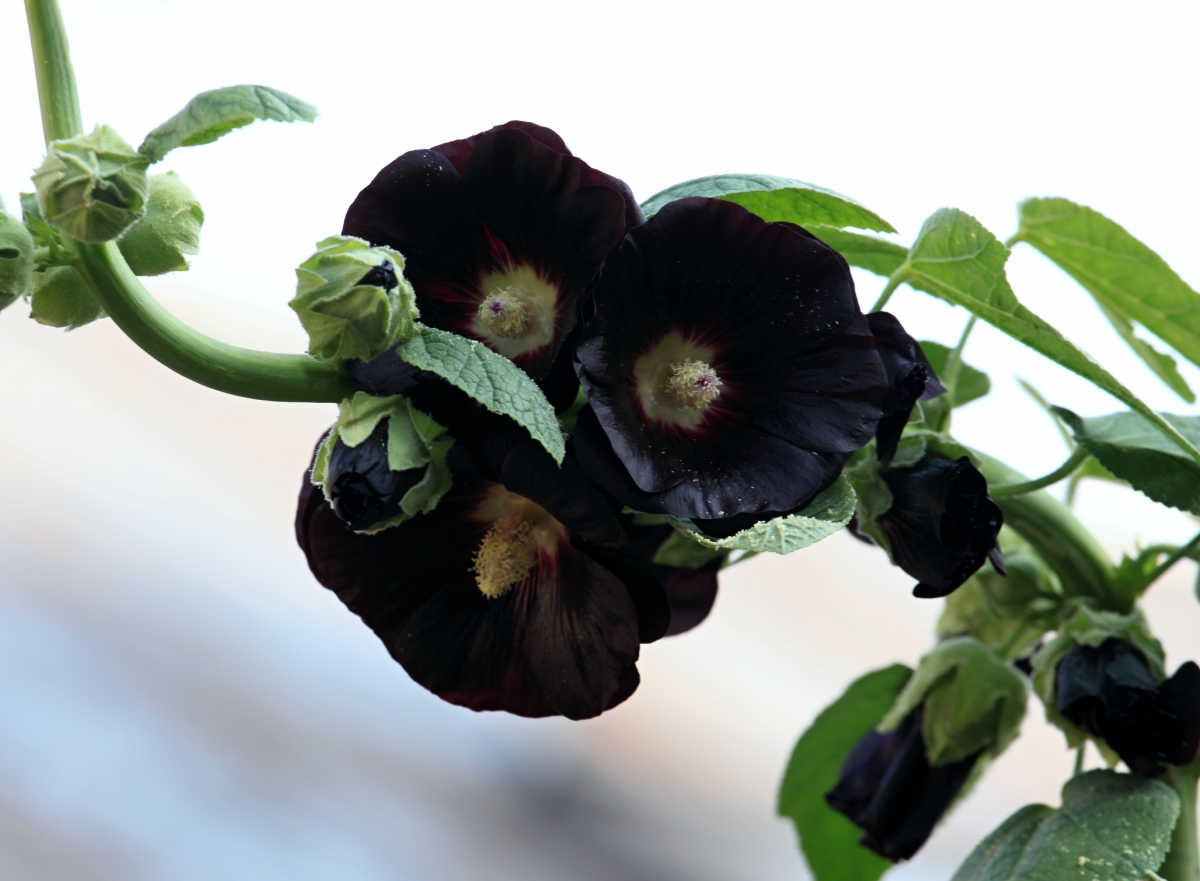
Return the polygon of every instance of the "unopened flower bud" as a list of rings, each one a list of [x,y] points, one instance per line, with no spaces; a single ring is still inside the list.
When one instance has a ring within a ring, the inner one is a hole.
[[[34,274],[33,283],[31,318],[41,324],[69,329],[74,329],[104,316],[104,311],[89,289],[85,280],[73,266],[56,264]]]
[[[19,219],[8,215],[0,207],[0,309],[4,308],[20,297],[28,294],[32,286],[34,259],[34,243],[31,235]]]
[[[404,257],[388,247],[371,247],[365,240],[346,236],[332,236],[318,243],[316,252],[297,269],[297,294],[290,303],[309,335],[309,354],[324,360],[353,358],[369,360],[414,334],[418,314],[413,288],[403,275]]]
[[[48,155],[33,177],[43,218],[72,238],[89,243],[98,243],[116,239],[137,222],[145,213],[149,187],[146,171],[149,161],[126,143],[107,126],[98,126],[91,134],[51,142]]]
[[[149,197],[145,215],[120,238],[118,247],[134,273],[140,276],[152,276],[189,268],[185,256],[197,253],[204,214],[195,196],[174,172],[153,175],[149,179]]]

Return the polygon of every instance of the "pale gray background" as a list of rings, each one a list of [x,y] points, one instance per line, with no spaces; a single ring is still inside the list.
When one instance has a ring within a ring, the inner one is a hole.
[[[842,535],[789,559],[760,558],[727,574],[713,617],[694,633],[645,648],[642,687],[629,702],[593,722],[529,721],[450,708],[413,685],[368,632],[310,577],[290,534],[293,499],[314,438],[333,417],[332,406],[249,403],[191,385],[148,360],[106,322],[68,334],[32,324],[19,304],[0,316],[0,462],[5,476],[0,540],[0,878],[71,879],[792,879],[805,877],[789,825],[772,817],[775,786],[797,732],[858,673],[897,660],[912,662],[929,644],[937,605],[908,597],[909,579]],[[760,171],[802,178],[848,194],[889,218],[909,242],[927,214],[946,204],[969,210],[1004,239],[1015,227],[1015,201],[1027,195],[1063,195],[1094,205],[1152,244],[1193,284],[1200,283],[1196,234],[1194,3],[1080,4],[691,4],[434,3],[64,0],[87,123],[108,122],[133,143],[201,89],[241,82],[273,84],[315,103],[323,114],[314,126],[261,125],[167,159],[202,199],[209,220],[194,271],[151,281],[150,288],[181,318],[231,343],[298,352],[305,338],[288,308],[294,266],[339,225],[351,198],[393,156],[520,117],[553,126],[588,163],[625,178],[642,198],[681,179],[722,171]],[[1119,405],[986,327],[976,332],[968,359],[993,366],[995,392],[960,415],[960,436],[1036,474],[1054,467],[1066,452],[1050,424],[1014,385],[1013,374],[1031,379],[1053,399],[1094,415]],[[898,879],[946,878],[975,841],[1023,802],[1055,799],[1071,758],[1034,707],[1022,737]],[[1188,411],[1123,349],[1080,290],[1031,252],[1018,248],[1009,276],[1027,305],[1065,329],[1155,406]],[[0,192],[11,208],[42,153],[36,101],[20,3],[0,9]],[[1082,493],[1082,515],[1113,548],[1191,535],[1194,523],[1132,495],[1097,486]],[[1180,566],[1148,604],[1174,664],[1199,655],[1191,566]],[[893,308],[914,334],[952,343],[965,316],[903,290]],[[871,304],[882,282],[862,276],[862,302]]]

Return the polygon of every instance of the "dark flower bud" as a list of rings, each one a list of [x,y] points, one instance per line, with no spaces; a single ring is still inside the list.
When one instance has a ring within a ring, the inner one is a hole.
[[[149,188],[147,169],[150,160],[136,151],[107,126],[99,126],[89,134],[51,142],[47,157],[33,176],[42,218],[70,237],[83,242],[98,243],[118,238],[145,214]]]
[[[863,830],[861,844],[886,859],[896,861],[912,857],[928,838],[934,827],[963,787],[982,751],[955,762],[936,767],[930,766],[923,734],[923,708],[917,707],[894,729],[886,733],[872,730],[858,742],[842,764],[837,784],[826,796],[827,803]]]
[[[1106,742],[1134,772],[1148,777],[1162,774],[1166,765],[1185,765],[1194,760],[1200,747],[1200,667],[1190,661],[1180,666],[1173,676],[1159,684],[1143,655],[1127,642],[1111,637],[1096,646],[1078,644],[1058,662],[1055,681],[1055,698],[1058,711],[1071,723]]]
[[[891,387],[883,406],[883,415],[879,422],[876,434],[877,457],[881,462],[889,462],[895,454],[900,437],[918,400],[935,398],[946,391],[936,376],[920,346],[904,329],[895,317],[885,312],[874,312],[865,317],[877,344],[878,351]]]
[[[966,457],[951,459],[935,454],[926,454],[914,467],[886,469],[881,475],[892,495],[892,506],[877,518],[877,524],[889,543],[893,562],[919,581],[913,592],[918,597],[944,597],[959,586],[989,559],[1003,573],[1003,562],[996,541],[1003,520],[1001,509],[988,497],[986,480]]]
[[[389,467],[387,445],[388,423],[385,419],[379,423],[367,440],[352,448],[338,438],[331,452],[326,474],[326,493],[335,514],[353,530],[360,531],[400,513],[403,496],[424,477],[424,466],[396,472]]]

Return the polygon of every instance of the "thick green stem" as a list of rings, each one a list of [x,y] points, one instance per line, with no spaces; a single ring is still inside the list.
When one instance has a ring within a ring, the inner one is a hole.
[[[333,402],[351,395],[356,387],[340,364],[327,364],[303,355],[267,353],[225,344],[201,334],[175,318],[152,298],[129,268],[115,244],[91,245],[76,243],[71,246],[96,297],[118,327],[149,355],[188,379],[231,394],[263,400]],[[46,141],[68,138],[83,133],[77,92],[64,29],[56,0],[25,0]]]
[[[1000,497],[996,500],[1003,512],[1005,524],[1020,534],[1058,575],[1067,596],[1091,596],[1101,602],[1105,608],[1126,612],[1128,603],[1119,601],[1113,588],[1114,567],[1106,552],[1067,507],[1043,490],[1020,495]],[[973,450],[983,474],[990,484],[1002,485],[1026,482],[1024,476],[992,457]]]
[[[1200,773],[1200,758],[1187,767],[1170,769],[1164,780],[1174,788],[1180,798],[1180,814],[1172,836],[1171,846],[1166,858],[1158,872],[1166,881],[1200,881],[1200,858],[1197,847],[1197,778]]]
[[[45,140],[49,141],[73,136],[82,132],[82,123],[75,81],[70,61],[66,34],[56,0],[26,0],[27,17],[29,25]]]

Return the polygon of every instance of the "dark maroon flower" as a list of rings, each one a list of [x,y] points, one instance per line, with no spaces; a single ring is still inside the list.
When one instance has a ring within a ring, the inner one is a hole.
[[[938,597],[947,595],[964,582],[989,559],[1003,573],[1003,562],[996,541],[1003,519],[1001,509],[988,497],[986,480],[966,457],[952,459],[928,453],[913,467],[884,469],[882,476],[892,494],[892,506],[876,520],[889,543],[893,562],[907,573],[919,580],[913,592],[918,597]]]
[[[863,830],[861,844],[886,859],[897,861],[912,857],[926,841],[937,823],[963,787],[982,752],[943,766],[930,766],[922,733],[923,710],[919,707],[906,716],[896,729],[886,733],[871,730],[855,746],[842,764],[837,784],[826,796],[827,803]]]
[[[615,511],[599,492],[588,484],[569,456],[561,469],[530,440],[515,444],[501,435],[481,443],[480,454],[468,463],[456,462],[455,483],[434,511],[373,535],[353,533],[305,476],[296,519],[297,537],[315,576],[378,635],[390,653],[418,683],[450,702],[477,710],[498,709],[526,716],[563,715],[573,719],[594,716],[624,700],[637,687],[639,642],[659,637],[667,627],[667,612],[660,586],[638,566]]]
[[[1193,662],[1184,663],[1166,682],[1158,683],[1141,653],[1127,642],[1111,637],[1098,646],[1076,645],[1057,665],[1055,685],[1057,710],[1073,724],[1106,742],[1135,773],[1153,777],[1163,773],[1166,765],[1185,765],[1194,760],[1200,747],[1200,668]]]
[[[886,463],[893,458],[902,432],[917,401],[937,397],[945,392],[919,345],[890,313],[878,312],[866,315],[867,321],[878,345],[878,349],[892,388],[883,406],[884,414],[879,423],[876,435],[877,455],[879,460]]]
[[[647,525],[631,523],[632,517],[626,514],[627,528],[635,548],[650,565],[652,576],[661,584],[669,611],[669,624],[664,635],[671,636],[686,632],[701,623],[708,615],[714,604],[718,587],[718,574],[726,557],[726,553],[717,553],[708,561],[696,567],[666,565],[653,562],[653,558],[660,548],[676,531],[668,525]]]
[[[668,204],[647,223],[631,231],[608,260],[591,296],[591,317],[576,353],[576,369],[590,401],[577,423],[577,445],[586,468],[624,503],[638,509],[706,519],[799,509],[836,478],[849,455],[874,437],[892,386],[868,322],[859,310],[848,266],[839,254],[795,224],[764,222],[741,207],[722,200],[691,198]]]
[[[351,204],[342,232],[395,248],[406,257],[405,273],[415,289],[423,323],[482,340],[541,381],[548,375],[564,340],[576,325],[577,301],[628,227],[641,221],[640,211],[626,184],[577,160],[553,131],[526,122],[510,122],[469,138],[403,154],[382,170]],[[564,375],[573,383],[568,362]]]

